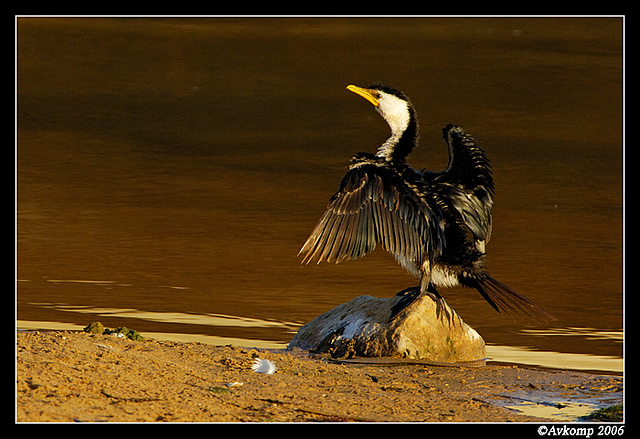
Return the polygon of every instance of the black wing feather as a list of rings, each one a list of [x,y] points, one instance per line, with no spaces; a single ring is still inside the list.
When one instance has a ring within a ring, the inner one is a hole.
[[[426,258],[432,260],[435,255],[442,251],[444,238],[439,210],[435,203],[430,204],[419,196],[417,192],[418,188],[409,184],[391,166],[375,164],[360,164],[352,166],[343,179],[340,189],[329,201],[327,209],[300,251],[304,256],[303,263],[308,263],[313,260],[337,263],[349,258],[354,259],[361,257],[373,251],[378,244],[394,255],[404,268],[419,276],[419,267]]]
[[[452,206],[456,209],[477,240],[488,242],[491,236],[492,226],[492,216],[494,185],[490,162],[485,152],[477,143],[474,137],[459,127],[449,124],[443,130],[443,137],[447,143],[449,151],[449,163],[447,169],[435,178],[441,196],[450,202]]]

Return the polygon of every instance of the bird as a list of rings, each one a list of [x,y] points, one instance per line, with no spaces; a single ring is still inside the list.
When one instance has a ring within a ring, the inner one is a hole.
[[[523,318],[540,322],[557,319],[529,299],[491,276],[486,268],[486,246],[492,234],[492,212],[494,201],[494,182],[490,161],[474,137],[457,125],[449,124],[441,130],[450,155],[445,171],[417,170],[408,165],[407,157],[419,143],[419,124],[416,109],[404,93],[378,81],[365,88],[354,85],[346,86],[348,90],[366,99],[388,124],[391,134],[374,153],[360,152],[353,156],[338,191],[330,198],[325,211],[298,253],[303,256],[302,263],[307,264],[314,260],[338,263],[347,259],[356,259],[372,252],[379,245],[393,255],[400,266],[420,280],[420,285],[402,290],[398,295],[403,296],[392,309],[390,322],[419,297],[429,295],[437,302],[437,315],[451,317],[437,288],[460,286],[476,289],[497,312],[514,313]]]

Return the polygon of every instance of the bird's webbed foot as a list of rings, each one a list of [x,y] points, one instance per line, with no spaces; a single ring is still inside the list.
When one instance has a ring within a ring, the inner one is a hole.
[[[396,294],[396,296],[401,296],[397,303],[391,307],[391,314],[388,321],[389,322],[393,321],[399,314],[416,300],[420,295],[420,286],[414,286],[403,290]]]
[[[436,317],[441,320],[446,321],[450,326],[457,316],[455,313],[448,305],[442,296],[438,292],[433,284],[429,283],[427,289],[423,292],[419,285],[405,289],[396,294],[396,296],[401,296],[397,303],[391,307],[391,313],[388,322],[392,321],[419,298],[423,295],[429,295],[436,304]]]
[[[444,322],[445,318],[450,327],[457,317],[459,321],[459,316],[449,306],[444,299],[438,292],[433,284],[429,284],[426,294],[430,296],[434,300],[436,304],[436,317]]]

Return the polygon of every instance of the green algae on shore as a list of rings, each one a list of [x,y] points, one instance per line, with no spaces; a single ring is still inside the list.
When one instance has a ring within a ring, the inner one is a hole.
[[[594,411],[588,415],[579,419],[582,421],[587,421],[610,422],[623,422],[623,404],[617,404]]]
[[[130,329],[126,327],[119,327],[114,330],[109,329],[104,327],[101,322],[92,322],[84,328],[84,331],[91,334],[106,335],[119,335],[127,338],[133,341],[138,341],[143,342],[146,340],[144,338],[138,331]]]

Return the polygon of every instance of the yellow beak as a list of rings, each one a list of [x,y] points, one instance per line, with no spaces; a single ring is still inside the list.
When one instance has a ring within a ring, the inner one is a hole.
[[[345,88],[350,91],[359,95],[364,98],[377,107],[379,106],[379,102],[375,95],[376,95],[375,90],[371,90],[363,88],[353,85],[349,85]]]

